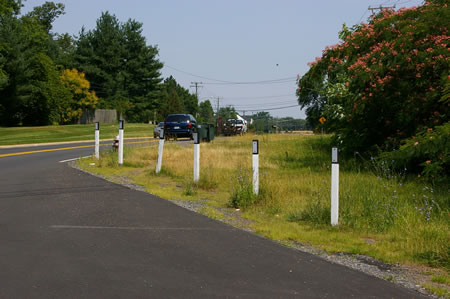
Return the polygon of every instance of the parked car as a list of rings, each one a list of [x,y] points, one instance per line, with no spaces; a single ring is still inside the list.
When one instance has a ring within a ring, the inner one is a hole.
[[[237,133],[240,134],[242,134],[246,132],[247,130],[246,131],[246,126],[243,120],[237,119],[236,118],[235,124]]]
[[[164,127],[164,122],[160,122],[154,129],[154,138],[159,138],[161,129],[165,128]]]
[[[171,114],[166,117],[164,124],[164,130],[166,138],[188,137],[193,139],[193,133],[196,126],[196,121],[194,117],[190,114]]]

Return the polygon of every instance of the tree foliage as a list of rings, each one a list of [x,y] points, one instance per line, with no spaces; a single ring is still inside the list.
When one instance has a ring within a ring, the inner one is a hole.
[[[93,110],[96,106],[98,102],[98,98],[94,92],[89,90],[90,88],[90,83],[85,78],[85,74],[80,72],[76,69],[66,69],[61,76],[62,80],[64,84],[71,93],[71,101],[64,107],[65,109],[61,111],[62,115],[61,115],[63,123],[72,123],[78,120],[81,116],[83,111],[89,110]]]
[[[216,122],[213,109],[210,101],[209,100],[205,100],[199,104],[199,116],[197,120],[198,120],[201,122],[213,124]]]
[[[159,119],[163,120],[168,114],[187,113],[196,116],[198,109],[198,100],[196,96],[192,94],[190,94],[188,90],[179,85],[174,78],[171,76],[165,80],[161,87],[161,96],[159,104]]]
[[[3,12],[0,17],[0,63],[1,69],[0,82],[0,121],[2,125],[42,125],[58,123],[60,119],[58,110],[61,104],[69,99],[70,95],[63,85],[59,75],[58,68],[48,54],[48,46],[49,34],[39,18],[32,14],[19,17],[21,1],[3,1],[1,5]]]
[[[301,105],[307,108],[308,123],[317,126],[320,117],[324,116],[327,120],[325,124],[326,129],[336,133],[336,141],[346,152],[363,151],[377,148],[385,150],[398,148],[403,140],[448,121],[448,102],[441,100],[445,84],[449,79],[449,46],[448,21],[450,17],[450,9],[445,0],[428,1],[422,6],[397,10],[386,9],[373,17],[368,24],[363,23],[350,28],[344,26],[340,34],[341,42],[324,50],[322,56],[310,64],[310,69],[298,82],[297,94]]]
[[[219,109],[218,114],[218,116],[220,119],[221,117],[224,122],[228,120],[229,119],[236,119],[237,113],[235,110],[236,109],[232,106],[227,106]]]
[[[152,119],[153,112],[157,107],[157,103],[160,96],[159,83],[162,81],[160,71],[163,65],[157,58],[159,50],[153,46],[146,46],[146,38],[142,36],[142,23],[130,19],[125,23],[121,23],[115,16],[105,11],[97,21],[96,28],[90,31],[81,30],[80,35],[76,43],[76,49],[74,54],[75,66],[86,74],[86,78],[91,82],[101,100],[99,105],[106,108],[115,108],[126,115],[129,121],[147,121]]]
[[[48,34],[52,28],[52,24],[59,16],[64,14],[64,8],[65,8],[64,4],[60,3],[49,2],[45,2],[43,5],[35,7],[31,12],[27,14],[27,16],[33,18],[42,25],[43,28]]]
[[[54,20],[64,14],[64,5],[60,3],[46,2],[25,15],[21,15],[22,0],[0,0],[0,125],[12,126],[21,125],[40,125],[76,122],[84,109],[105,108],[115,109],[130,122],[146,122],[154,119],[158,114],[161,119],[169,113],[189,113],[196,115],[198,108],[198,98],[182,87],[171,76],[163,84],[160,71],[163,65],[158,59],[159,52],[157,46],[149,46],[142,32],[143,24],[131,19],[123,23],[118,20],[115,15],[105,12],[98,18],[95,29],[89,30],[81,29],[79,36],[73,37],[66,33],[58,34],[51,33]]]

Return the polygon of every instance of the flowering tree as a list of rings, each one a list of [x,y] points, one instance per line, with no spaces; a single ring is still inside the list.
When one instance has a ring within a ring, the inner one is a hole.
[[[66,87],[71,91],[72,96],[72,100],[61,112],[61,118],[62,122],[66,123],[76,121],[81,115],[83,110],[87,110],[94,109],[98,102],[98,98],[94,91],[89,91],[90,87],[89,81],[85,79],[85,74],[80,72],[76,69],[67,69],[62,73],[61,78]]]
[[[324,49],[323,54],[310,64],[310,69],[302,78],[298,78],[298,87],[297,92],[299,104],[306,108],[308,120],[311,125],[318,125],[320,117],[324,117],[328,120],[323,125],[330,131],[335,132],[337,141],[344,151],[366,151],[377,147],[387,149],[398,148],[402,141],[428,129],[448,122],[448,100],[442,100],[444,87],[450,79],[449,70],[450,61],[448,23],[450,19],[450,10],[447,0],[427,0],[423,6],[400,9],[396,11],[387,8],[371,18],[368,24],[362,23],[348,29],[345,25],[339,35],[342,42]]]

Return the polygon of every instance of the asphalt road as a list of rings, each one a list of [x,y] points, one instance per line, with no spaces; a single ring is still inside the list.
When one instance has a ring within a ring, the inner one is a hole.
[[[167,201],[143,192],[128,189],[81,172],[59,161],[92,154],[93,148],[79,148],[56,151],[35,152],[42,149],[67,148],[73,146],[65,144],[60,146],[7,149],[0,149],[0,298],[424,298],[419,293],[338,265],[332,264],[312,255],[288,248],[271,241],[186,210]],[[14,152],[34,152],[25,155],[3,156]]]

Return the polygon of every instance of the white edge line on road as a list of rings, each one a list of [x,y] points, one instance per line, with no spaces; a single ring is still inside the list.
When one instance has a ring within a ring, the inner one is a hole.
[[[59,161],[59,163],[63,163],[77,160],[86,158],[91,157],[93,156],[91,155],[87,156],[86,156],[75,158],[65,160]]]

